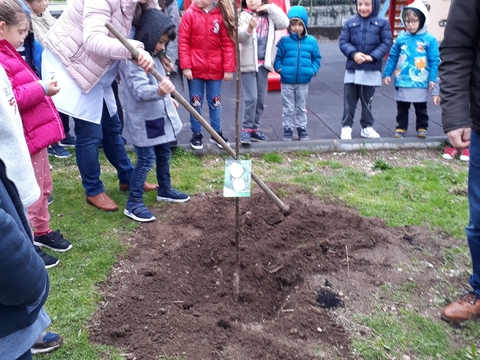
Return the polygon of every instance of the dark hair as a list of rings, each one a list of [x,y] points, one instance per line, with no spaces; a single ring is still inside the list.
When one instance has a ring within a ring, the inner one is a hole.
[[[175,27],[174,26],[169,28],[168,29],[168,30],[161,35],[167,34],[169,41],[173,41],[175,40],[177,35]]]
[[[241,2],[241,6],[242,10],[248,8],[247,3],[246,5],[246,0],[242,0]],[[269,0],[262,0],[262,5],[270,3],[269,2]]]

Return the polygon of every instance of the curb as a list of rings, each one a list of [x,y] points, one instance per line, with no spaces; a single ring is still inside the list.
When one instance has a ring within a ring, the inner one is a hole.
[[[274,141],[253,143],[250,145],[240,145],[239,154],[258,153],[302,151],[327,152],[347,152],[362,151],[395,150],[418,149],[426,149],[439,148],[444,143],[448,141],[447,136],[433,136],[426,139],[413,138],[402,138],[398,139],[394,138],[366,139],[338,140],[340,139],[326,140],[288,141]],[[203,150],[195,150],[191,149],[190,144],[182,144],[176,145],[187,151],[191,151],[196,155],[225,154],[225,151],[219,148],[215,144],[205,143]],[[133,150],[132,145],[126,145],[127,149]],[[231,143],[231,147],[235,152],[235,144]]]

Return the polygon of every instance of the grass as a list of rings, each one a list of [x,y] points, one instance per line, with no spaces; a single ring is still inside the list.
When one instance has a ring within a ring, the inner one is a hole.
[[[383,217],[389,226],[424,225],[441,229],[459,239],[458,246],[445,251],[445,268],[468,267],[469,254],[465,244],[464,228],[468,220],[468,206],[466,196],[450,190],[466,187],[467,168],[454,169],[450,164],[425,161],[420,165],[408,168],[397,167],[377,156],[374,161],[377,171],[367,172],[343,165],[340,161],[323,159],[317,154],[307,151],[292,153],[270,153],[259,156],[247,155],[243,158],[252,158],[253,171],[263,180],[294,184],[305,188],[326,201],[339,201],[356,208],[365,216]],[[59,266],[48,271],[51,277],[51,292],[46,307],[52,319],[51,331],[58,331],[65,338],[65,346],[46,357],[50,359],[123,359],[121,352],[111,347],[89,343],[87,325],[102,299],[102,294],[98,294],[95,284],[105,280],[118,257],[125,253],[126,247],[118,240],[121,234],[135,231],[137,224],[125,218],[121,211],[114,213],[101,212],[85,203],[84,190],[73,158],[64,160],[53,159],[54,203],[50,206],[52,228],[59,228],[74,245],[73,250],[59,256],[61,262]],[[402,354],[412,354],[418,359],[476,359],[480,327],[476,322],[469,323],[460,331],[408,309],[401,308],[398,315],[380,312],[373,316],[360,316],[353,320],[373,331],[371,336],[354,338],[352,347],[363,359],[384,359],[401,358]],[[198,157],[180,148],[174,151],[171,164],[172,185],[192,195],[222,189],[226,155]],[[122,208],[128,195],[119,191],[115,172],[102,155],[102,177],[108,193]],[[388,288],[391,298],[413,302],[417,284],[411,283],[398,288]],[[152,192],[145,195],[146,206],[159,207]],[[459,349],[454,346],[458,337],[470,346]],[[165,355],[159,359],[182,359],[182,355]],[[151,170],[148,180],[154,182],[155,173]],[[358,155],[369,156],[365,150]],[[278,193],[281,198],[289,195]],[[317,353],[323,353],[318,346]]]

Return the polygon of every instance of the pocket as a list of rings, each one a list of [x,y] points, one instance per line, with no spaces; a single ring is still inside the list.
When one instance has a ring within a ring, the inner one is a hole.
[[[166,135],[165,134],[165,119],[164,117],[156,119],[150,120],[145,121],[147,139],[151,139]]]

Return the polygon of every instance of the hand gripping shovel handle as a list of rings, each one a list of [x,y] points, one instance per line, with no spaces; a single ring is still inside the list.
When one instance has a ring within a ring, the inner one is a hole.
[[[177,90],[174,90],[171,95],[194,117],[223,148],[228,154],[234,158],[236,158],[236,154],[232,148],[227,144],[201,115],[179,94]],[[267,186],[264,182],[255,175],[252,170],[251,177],[283,212],[285,216],[290,214],[290,210]],[[138,59],[138,51],[131,44],[111,23],[107,22],[105,25],[108,30],[130,51],[134,59]],[[153,67],[150,72],[160,83],[164,77]]]

